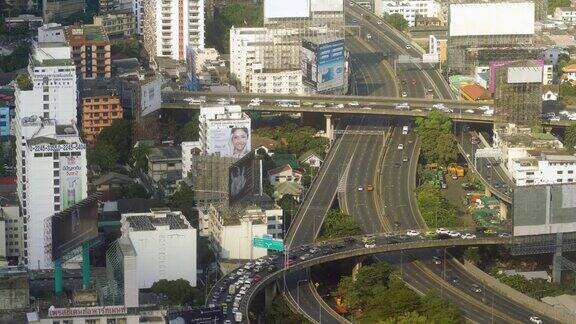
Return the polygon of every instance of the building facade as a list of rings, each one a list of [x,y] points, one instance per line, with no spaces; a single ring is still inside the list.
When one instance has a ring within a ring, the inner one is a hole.
[[[439,17],[441,10],[441,6],[437,1],[431,0],[415,0],[399,1],[375,0],[375,13],[380,16],[396,14],[402,15],[407,22],[409,27],[415,27],[416,16],[431,17]]]
[[[10,108],[5,106],[0,106],[0,136],[9,136],[11,131],[11,123]]]
[[[227,215],[212,205],[210,205],[199,210],[200,228],[200,235],[208,237],[211,247],[221,259],[228,259],[251,260],[267,255],[266,249],[253,246],[252,241],[254,237],[261,237],[265,235],[274,233],[277,237],[282,231],[282,209],[264,210],[257,208],[247,209],[236,215]],[[272,219],[268,225],[268,218]],[[270,224],[270,232],[267,230]]]
[[[169,280],[184,279],[188,281],[192,287],[196,286],[197,253],[196,249],[197,235],[197,230],[191,226],[181,212],[161,208],[152,210],[148,213],[135,213],[123,214],[121,220],[122,236],[130,239],[136,253],[138,289],[146,289],[151,287],[153,283],[163,279]]]
[[[521,186],[551,184],[574,183],[576,178],[575,172],[576,170],[576,156],[564,154],[553,153],[549,154],[541,151],[531,150],[524,150],[523,156],[512,159],[511,172],[516,185]]]
[[[117,89],[104,89],[90,88],[82,91],[81,108],[81,113],[82,119],[81,121],[82,129],[81,129],[87,144],[94,144],[97,136],[105,127],[110,127],[115,120],[123,118],[123,109],[120,103],[120,98],[117,94]]]
[[[44,22],[51,22],[72,16],[72,15],[79,14],[83,13],[86,6],[85,0],[42,0],[42,14]]]
[[[186,60],[186,53],[188,46],[195,48],[204,48],[204,0],[144,0],[143,30],[144,38],[144,46],[152,60],[155,57],[166,57],[182,61]]]
[[[104,15],[96,16],[94,18],[94,25],[103,27],[106,34],[109,38],[126,37],[130,37],[136,33],[136,19],[131,10],[119,11],[111,12]]]
[[[5,224],[6,257],[16,259],[19,261],[23,260],[24,250],[23,220],[20,214],[20,208],[16,205],[0,206],[0,217],[4,220]]]
[[[290,94],[303,95],[305,92],[305,87],[303,83],[302,73],[298,70],[278,71],[279,72],[261,70],[257,68],[251,76],[251,78],[248,91],[252,93],[273,94]]]
[[[15,131],[16,143],[20,149],[16,149],[17,173],[17,189],[24,225],[25,244],[24,255],[24,262],[31,269],[46,269],[52,267],[51,254],[48,248],[52,240],[46,229],[50,227],[50,216],[85,198],[87,194],[86,161],[86,150],[76,126],[77,87],[76,82],[76,71],[67,45],[59,43],[41,43],[35,44],[28,69],[29,84],[19,84],[14,94],[16,98]]]
[[[77,26],[71,26],[66,28],[66,37],[72,52],[72,58],[76,66],[79,77],[82,79],[111,78],[111,44],[102,26],[91,25]]]

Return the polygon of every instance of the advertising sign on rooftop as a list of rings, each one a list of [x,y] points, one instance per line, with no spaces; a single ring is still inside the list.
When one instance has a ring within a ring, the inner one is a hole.
[[[310,13],[310,0],[292,0],[288,1],[284,0],[264,0],[264,18],[268,19],[283,18],[305,18],[309,17]]]
[[[342,87],[345,81],[344,77],[345,75],[345,59],[344,40],[340,39],[330,42],[324,43],[319,45],[317,51],[318,78],[317,91],[323,91],[335,88]]]
[[[451,4],[449,10],[449,36],[479,36],[502,35],[533,35],[535,28],[535,7],[534,2],[503,2],[501,3],[479,3]]]

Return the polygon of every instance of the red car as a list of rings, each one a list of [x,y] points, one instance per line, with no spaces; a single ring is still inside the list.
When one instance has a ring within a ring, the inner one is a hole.
[[[296,264],[297,262],[295,260],[289,259],[286,265],[288,266],[286,267],[290,267]]]
[[[254,277],[254,282],[258,282],[262,280],[262,276],[258,274],[257,273]]]
[[[413,84],[411,85],[416,85],[416,80],[414,79],[412,79],[411,83]]]

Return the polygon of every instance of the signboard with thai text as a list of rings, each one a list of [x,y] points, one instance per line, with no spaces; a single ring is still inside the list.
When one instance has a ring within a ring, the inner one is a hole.
[[[58,308],[51,306],[48,311],[48,317],[65,317],[88,316],[95,316],[110,315],[127,314],[127,307],[122,305],[120,306],[113,306],[91,307],[80,307],[62,308]]]

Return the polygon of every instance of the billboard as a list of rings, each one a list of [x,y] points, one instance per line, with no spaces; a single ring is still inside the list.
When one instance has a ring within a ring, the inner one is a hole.
[[[305,82],[316,87],[317,83],[317,60],[316,62],[317,45],[314,43],[303,39],[302,44],[300,51],[300,57],[301,69],[303,77]]]
[[[309,17],[310,13],[310,0],[293,0],[289,1],[283,0],[264,0],[264,18],[268,19],[281,18],[305,18]]]
[[[255,158],[255,154],[252,152],[230,166],[228,174],[229,186],[229,203],[232,204],[253,193],[256,181],[259,175],[257,163]]]
[[[81,155],[71,155],[77,153],[72,151],[69,155],[60,154],[60,189],[61,209],[63,210],[75,204],[84,198],[84,194],[82,180],[82,160]]]
[[[335,41],[324,43],[319,45],[317,51],[317,66],[318,64],[317,91],[323,91],[344,86],[345,78],[345,59],[344,40],[340,39]]]
[[[502,35],[530,35],[534,34],[535,26],[535,6],[533,2],[525,2],[515,3],[506,2],[502,3],[481,3],[451,4],[449,10],[449,36],[479,36]]]
[[[342,12],[344,9],[344,0],[311,0],[311,4],[310,4],[312,13],[313,12]]]
[[[168,314],[169,324],[199,324],[218,323],[223,322],[225,318],[225,314],[221,306],[217,306],[215,307],[206,307],[183,311],[171,312]]]
[[[98,228],[97,224],[98,218],[98,202],[101,194],[97,193],[60,212],[51,217],[52,243],[52,260],[55,260],[70,252],[85,242],[94,239],[98,236]]]
[[[251,150],[251,122],[249,118],[238,120],[213,120],[209,122],[207,138],[207,154],[218,154],[223,157],[228,157],[241,158]]]
[[[515,236],[549,234],[561,232],[576,232],[576,184],[556,184],[550,185],[521,186],[514,189],[513,200],[513,223]]]

